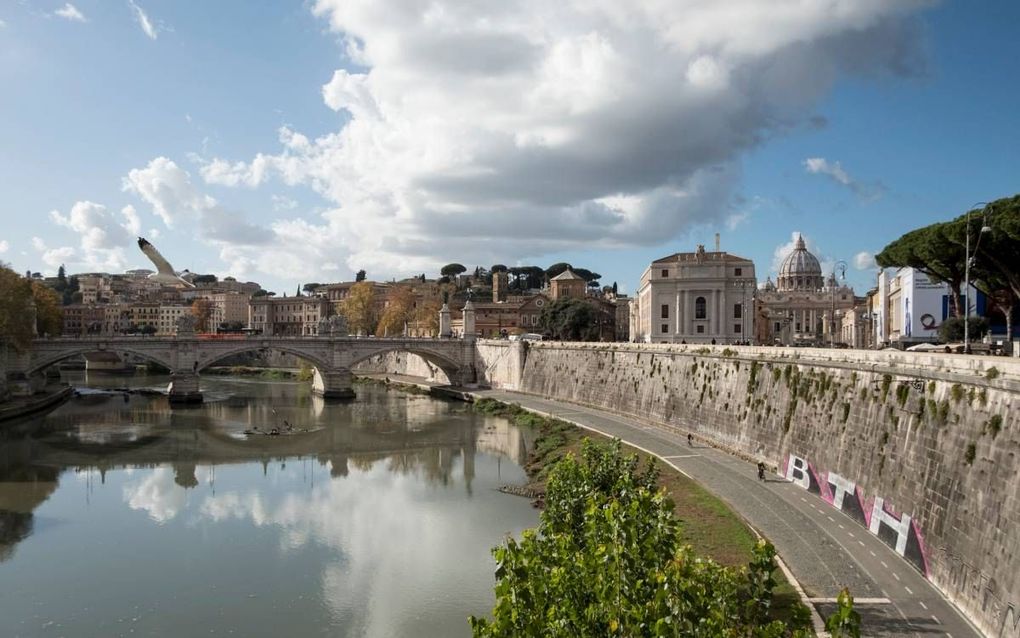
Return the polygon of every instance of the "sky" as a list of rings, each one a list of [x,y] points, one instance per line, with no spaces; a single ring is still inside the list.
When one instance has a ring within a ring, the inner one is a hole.
[[[135,244],[136,235],[148,237],[177,269],[253,280],[284,294],[307,282],[350,281],[359,268],[378,281],[437,271],[445,263],[547,266],[560,260],[593,270],[631,294],[651,260],[721,239],[722,250],[755,260],[759,280],[773,274],[799,232],[829,272],[845,261],[847,281],[861,294],[874,283],[873,255],[908,229],[957,216],[975,204],[1020,192],[1019,62],[1020,2],[1001,0],[973,3],[918,0],[661,0],[548,2],[537,0],[308,0],[301,2],[146,0],[8,1],[0,3],[0,259],[20,271],[116,272],[149,265]]]

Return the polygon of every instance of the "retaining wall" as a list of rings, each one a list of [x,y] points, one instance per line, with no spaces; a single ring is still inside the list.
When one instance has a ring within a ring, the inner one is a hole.
[[[1020,636],[1020,425],[1016,416],[1020,403],[1018,366],[1009,359],[899,353],[758,348],[702,348],[668,345],[595,345],[539,343],[528,346],[518,387],[523,392],[590,405],[650,420],[683,436],[688,431],[738,454],[771,463],[779,472],[852,518],[891,546],[951,598],[989,636]]]

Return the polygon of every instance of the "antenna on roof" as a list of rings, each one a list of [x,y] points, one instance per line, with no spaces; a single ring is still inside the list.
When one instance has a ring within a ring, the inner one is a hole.
[[[718,233],[715,233],[715,252],[720,252],[720,233],[716,232]]]

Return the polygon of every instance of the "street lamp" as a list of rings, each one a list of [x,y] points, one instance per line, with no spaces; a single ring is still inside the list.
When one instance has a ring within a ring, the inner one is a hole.
[[[970,300],[969,296],[970,290],[970,285],[969,272],[971,263],[970,246],[970,225],[969,221],[971,212],[979,206],[982,207],[983,220],[988,219],[985,211],[989,205],[988,202],[977,202],[966,212],[966,225],[965,232],[966,236],[965,245],[965,287],[964,285],[965,303],[964,342],[964,353],[970,354],[969,334]],[[988,232],[992,229],[983,222],[975,246],[975,255],[982,235]]]
[[[834,263],[830,280],[831,296],[831,303],[829,321],[830,319],[830,348],[834,347],[835,310],[836,271],[840,270],[840,279],[845,281],[845,274],[847,265],[845,261],[839,260]]]

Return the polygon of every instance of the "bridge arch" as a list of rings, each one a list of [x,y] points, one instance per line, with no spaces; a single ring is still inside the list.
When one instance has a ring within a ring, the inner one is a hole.
[[[78,345],[67,348],[62,348],[57,351],[42,353],[39,358],[33,357],[29,366],[25,371],[28,376],[37,373],[51,366],[71,358],[84,355],[105,352],[119,355],[129,354],[173,370],[173,365],[166,359],[143,348],[135,348],[131,346],[124,346],[117,344],[112,347],[99,348],[95,343]]]
[[[458,384],[471,379],[463,379],[465,373],[464,366],[443,353],[432,350],[426,347],[419,347],[415,345],[401,344],[395,344],[391,347],[385,347],[360,356],[350,362],[351,369],[375,357],[381,357],[391,354],[411,354],[419,356],[427,363],[440,369],[448,377],[450,384]]]
[[[258,352],[268,350],[273,350],[294,356],[309,363],[321,372],[331,369],[331,364],[319,356],[300,347],[283,344],[255,342],[253,343],[243,343],[215,353],[207,359],[200,361],[195,371],[199,373],[208,368],[229,357],[252,352]]]

